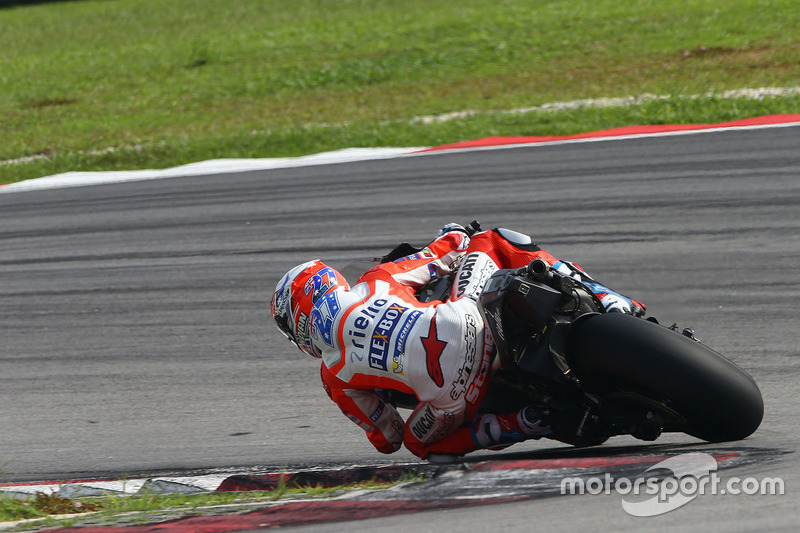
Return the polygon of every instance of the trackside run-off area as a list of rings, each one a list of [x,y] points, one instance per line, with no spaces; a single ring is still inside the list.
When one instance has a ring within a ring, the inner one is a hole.
[[[276,490],[280,485],[303,487],[332,487],[365,481],[399,483],[387,489],[353,491],[331,498],[286,499],[258,505],[251,510],[212,508],[195,510],[193,514],[204,514],[158,522],[158,517],[136,516],[137,525],[130,525],[131,517],[98,518],[88,514],[74,520],[84,533],[141,533],[153,531],[237,531],[378,518],[410,513],[504,503],[550,497],[611,493],[614,480],[641,485],[641,494],[645,494],[646,483],[653,487],[674,475],[667,465],[698,455],[713,463],[714,476],[732,477],[728,470],[756,463],[773,461],[787,452],[778,449],[726,446],[713,449],[633,452],[629,449],[613,449],[548,453],[546,458],[503,459],[444,465],[409,463],[261,473],[220,473],[190,476],[167,476],[145,479],[116,479],[76,480],[42,483],[0,485],[0,493],[13,497],[42,493],[82,499],[103,496],[122,497],[144,492],[157,494]],[[641,501],[632,505],[649,505],[650,513],[659,513],[658,504]],[[782,494],[783,487],[769,485],[772,494]],[[69,528],[50,528],[47,533],[73,531]],[[672,466],[678,476],[687,475]],[[414,476],[414,481],[401,482]]]
[[[211,160],[168,169],[151,170],[79,172],[69,172],[20,182],[0,187],[0,193],[105,184],[132,181],[170,178],[199,175],[207,175],[308,166],[413,156],[462,150],[497,149],[525,145],[547,145],[563,143],[594,142],[660,135],[681,135],[730,129],[745,129],[790,126],[800,124],[800,114],[779,114],[712,124],[639,125],[563,136],[506,136],[492,137],[432,147],[396,148],[354,148],[293,158],[239,159]]]

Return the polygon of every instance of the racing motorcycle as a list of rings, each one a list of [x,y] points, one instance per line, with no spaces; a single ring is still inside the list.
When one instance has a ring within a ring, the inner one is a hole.
[[[555,438],[577,446],[598,445],[615,435],[630,435],[650,442],[665,432],[682,432],[710,442],[741,440],[753,433],[760,425],[764,408],[761,392],[751,376],[725,357],[700,342],[691,329],[660,325],[653,317],[646,319],[622,313],[608,313],[596,295],[584,283],[552,269],[544,260],[534,260],[524,268],[499,270],[487,282],[477,305],[494,339],[501,367],[493,376],[480,412],[511,412],[527,405],[534,405],[555,432]],[[447,300],[454,276],[444,276],[416,293],[420,301]],[[417,398],[394,391],[381,391],[385,399],[398,407],[415,408]],[[405,242],[379,260],[386,263],[421,250]],[[472,234],[481,228],[475,220],[466,229]]]

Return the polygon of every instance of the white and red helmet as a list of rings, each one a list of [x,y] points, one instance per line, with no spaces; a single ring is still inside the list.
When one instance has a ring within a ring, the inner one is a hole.
[[[278,283],[271,300],[271,312],[280,330],[303,352],[318,358],[322,356],[314,346],[311,339],[313,326],[311,318],[315,303],[323,296],[338,288],[349,289],[349,284],[339,272],[318,260],[313,260],[297,266],[288,271]]]

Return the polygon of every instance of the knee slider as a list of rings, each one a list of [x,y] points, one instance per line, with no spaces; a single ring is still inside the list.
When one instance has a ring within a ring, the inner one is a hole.
[[[496,444],[500,442],[502,431],[501,427],[496,415],[490,414],[485,414],[477,417],[473,423],[473,441],[479,446],[484,448]]]

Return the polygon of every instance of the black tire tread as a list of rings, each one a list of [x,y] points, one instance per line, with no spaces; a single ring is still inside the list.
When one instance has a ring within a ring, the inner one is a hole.
[[[601,390],[610,383],[618,387],[627,388],[667,402],[687,420],[687,427],[681,429],[691,435],[712,442],[744,439],[755,431],[761,423],[764,408],[762,395],[752,377],[735,364],[710,348],[686,336],[654,323],[619,313],[609,313],[589,317],[574,324],[567,347],[567,358],[573,370],[588,390]]]

